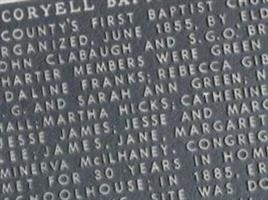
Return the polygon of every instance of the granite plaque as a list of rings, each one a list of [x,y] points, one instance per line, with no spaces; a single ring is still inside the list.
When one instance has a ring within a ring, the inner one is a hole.
[[[267,200],[268,190],[268,87],[267,83],[268,51],[268,0],[0,0],[0,200]]]

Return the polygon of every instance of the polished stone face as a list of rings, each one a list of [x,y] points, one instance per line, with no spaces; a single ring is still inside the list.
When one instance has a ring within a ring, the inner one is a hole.
[[[18,3],[30,1],[32,0],[2,0],[0,3],[1,4],[7,4],[14,3]]]
[[[268,99],[267,69],[268,63],[268,41],[267,36],[268,0],[92,0],[0,0],[0,200],[266,200],[268,192],[268,133],[267,129]]]

